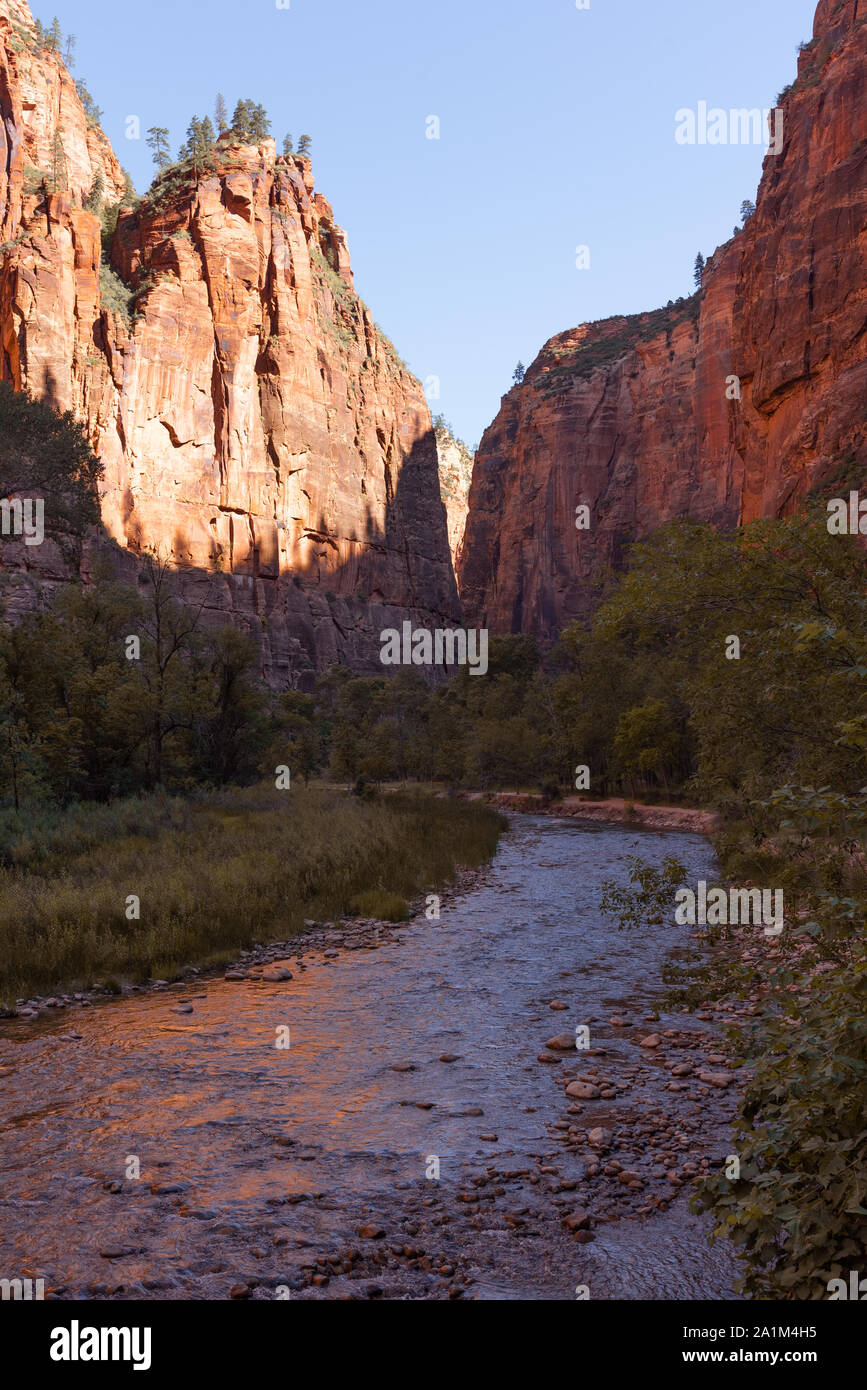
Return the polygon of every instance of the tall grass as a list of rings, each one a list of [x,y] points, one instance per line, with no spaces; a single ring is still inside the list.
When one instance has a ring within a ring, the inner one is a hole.
[[[269,786],[217,793],[190,802],[153,795],[106,806],[76,806],[67,811],[0,816],[0,1001],[120,979],[135,983],[176,975],[185,964],[218,964],[257,942],[289,938],[302,928],[305,917],[321,920],[354,912],[402,918],[407,898],[445,886],[461,867],[476,867],[491,857],[506,821],[484,805],[411,794],[387,796],[371,803],[317,787],[282,792]],[[140,920],[127,920],[127,899],[139,898]]]

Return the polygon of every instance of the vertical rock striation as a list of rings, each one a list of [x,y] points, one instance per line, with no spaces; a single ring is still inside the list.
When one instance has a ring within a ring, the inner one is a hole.
[[[423,392],[355,292],[346,240],[327,201],[315,191],[309,159],[277,157],[273,140],[254,148],[223,137],[204,166],[174,168],[137,206],[126,206],[125,178],[101,130],[88,118],[59,56],[37,45],[27,6],[19,0],[0,0],[0,214],[5,242],[0,253],[0,378],[81,417],[106,468],[101,503],[106,536],[97,547],[113,555],[158,553],[186,574],[211,621],[237,620],[258,639],[266,675],[276,684],[301,683],[335,662],[375,671],[381,630],[407,618],[428,625],[455,625],[461,618],[439,485],[436,442]],[[108,258],[101,256],[103,224],[83,205],[99,173],[117,220]],[[34,590],[45,577],[33,552],[27,558]]]
[[[784,137],[783,153],[766,157],[756,211],[740,234],[716,252],[705,270],[701,294],[664,310],[582,326],[548,342],[520,385],[509,392],[476,457],[465,537],[458,565],[461,596],[471,618],[498,631],[529,631],[546,638],[593,606],[602,569],[620,563],[626,544],[673,517],[688,516],[722,525],[783,514],[800,504],[811,489],[853,467],[863,475],[867,434],[867,7],[863,0],[822,0],[816,14],[814,40],[800,54],[798,79],[782,97]],[[576,530],[576,507],[591,507],[591,529]],[[733,398],[732,376],[740,379],[740,399]]]

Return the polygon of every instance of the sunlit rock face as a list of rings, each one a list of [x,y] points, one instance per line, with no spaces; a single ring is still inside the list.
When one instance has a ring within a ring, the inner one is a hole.
[[[453,436],[450,429],[438,418],[435,422],[435,430],[439,464],[439,474],[441,494],[446,511],[449,545],[456,569],[463,540],[468,510],[469,491],[473,472],[473,455],[464,443]]]
[[[237,621],[256,637],[265,673],[276,684],[301,683],[337,661],[360,670],[378,670],[379,632],[406,618],[427,626],[452,625],[461,618],[438,479],[436,440],[422,389],[356,295],[345,236],[314,184],[309,159],[277,157],[273,140],[253,148],[221,139],[210,166],[168,179],[158,195],[122,209],[101,266],[101,218],[82,207],[101,173],[108,205],[124,202],[125,178],[103,134],[88,119],[60,56],[37,46],[28,9],[20,0],[0,0],[0,314],[0,377],[83,419],[105,468],[101,503],[105,534],[80,557],[86,573],[95,568],[94,546],[123,571],[129,554],[158,553],[187,575],[209,622]],[[35,592],[40,582],[40,557],[24,556],[15,579]],[[57,139],[65,161],[58,177]]]
[[[652,314],[612,319],[563,333],[546,344],[522,384],[509,391],[477,454],[458,572],[462,600],[470,618],[501,632],[524,631],[547,637],[593,607],[604,567],[621,563],[627,544],[672,517],[688,516],[722,525],[789,513],[816,487],[832,486],[835,476],[864,481],[867,441],[867,11],[855,0],[822,0],[816,14],[813,43],[800,54],[798,80],[782,98],[782,153],[766,157],[755,215],[707,264],[700,296]],[[590,508],[589,529],[578,530],[582,504]]]

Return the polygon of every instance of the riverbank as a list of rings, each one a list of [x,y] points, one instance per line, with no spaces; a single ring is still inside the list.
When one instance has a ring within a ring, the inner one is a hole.
[[[0,870],[0,1002],[9,1012],[37,1013],[48,998],[58,1001],[53,1007],[176,977],[185,969],[214,967],[237,960],[241,951],[300,935],[308,922],[342,918],[397,921],[410,917],[410,904],[426,893],[440,893],[462,873],[490,860],[506,822],[492,808],[413,793],[363,800],[322,788],[278,791],[271,785],[216,793],[194,800],[160,797],[140,798],[106,807],[76,807],[22,827],[5,848],[7,864]]]
[[[588,800],[576,796],[553,801],[544,799],[540,794],[499,792],[495,793],[470,793],[468,799],[474,800],[483,799],[498,810],[563,817],[600,823],[631,825],[643,829],[678,831],[710,835],[718,828],[718,816],[713,812],[697,808],[634,803],[623,798],[611,798],[600,800]]]
[[[601,883],[634,838],[627,829],[518,816],[496,859],[443,899],[440,920],[334,922],[246,955],[218,978],[193,977],[93,1008],[0,1027],[0,1094],[13,1123],[4,1130],[1,1252],[6,1270],[30,1269],[58,1299],[548,1299],[574,1301],[583,1286],[591,1299],[732,1297],[734,1273],[730,1249],[706,1246],[708,1223],[688,1213],[686,1195],[726,1155],[740,1077],[704,1077],[722,1071],[721,1009],[690,1016],[665,1011],[659,963],[689,932],[660,925],[626,939],[597,912]],[[647,841],[650,857],[680,852],[694,875],[710,870],[710,847],[697,838],[662,834]],[[585,1051],[574,1046],[578,1025],[590,1029]],[[62,1173],[52,1159],[59,1146],[66,1155]]]

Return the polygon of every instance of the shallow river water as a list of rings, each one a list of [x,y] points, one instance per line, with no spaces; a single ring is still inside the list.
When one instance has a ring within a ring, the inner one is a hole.
[[[285,982],[209,979],[0,1027],[0,1276],[42,1278],[59,1297],[320,1297],[573,1299],[581,1285],[595,1298],[731,1298],[734,1276],[728,1251],[706,1245],[703,1225],[686,1211],[686,1189],[671,1192],[668,1210],[595,1222],[592,1242],[578,1243],[561,1219],[579,1205],[592,1210],[581,1147],[565,1143],[563,1068],[537,1061],[547,1039],[586,1023],[601,1056],[582,1061],[627,1078],[617,1100],[594,1101],[572,1125],[609,1125],[619,1133],[669,1104],[682,1139],[698,1132],[717,1161],[729,1150],[716,1099],[667,1093],[668,1074],[642,1056],[637,1042],[652,1030],[688,1029],[702,1045],[713,1025],[683,1015],[646,1023],[661,992],[660,967],[666,953],[684,943],[686,929],[663,926],[622,934],[598,912],[602,879],[626,876],[625,856],[638,853],[655,862],[673,852],[687,863],[690,879],[711,876],[714,856],[701,837],[517,815],[492,864],[476,885],[444,902],[440,920],[306,937],[282,953],[295,978]],[[612,1029],[608,1018],[621,1011],[631,1026]]]

